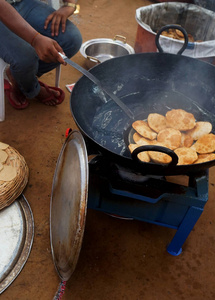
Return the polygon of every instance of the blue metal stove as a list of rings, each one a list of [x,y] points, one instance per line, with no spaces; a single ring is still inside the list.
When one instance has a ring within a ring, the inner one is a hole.
[[[167,248],[168,253],[176,256],[182,252],[182,246],[199,218],[203,211],[208,198],[208,171],[201,173],[189,176],[189,182],[188,186],[170,182],[165,177],[157,176],[145,176],[131,172],[128,170],[113,164],[109,165],[103,161],[99,163],[91,161],[89,165],[89,180],[88,203],[88,208],[115,215],[151,223],[171,228],[176,229],[175,235]]]

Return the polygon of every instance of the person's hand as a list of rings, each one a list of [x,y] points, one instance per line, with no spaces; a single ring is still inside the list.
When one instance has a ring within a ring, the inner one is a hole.
[[[58,43],[54,40],[48,37],[38,34],[31,45],[33,46],[35,50],[40,59],[41,60],[47,63],[54,62],[58,62],[62,64],[66,65],[66,63],[62,57],[60,56],[59,52],[63,54],[64,53],[63,50]]]
[[[61,24],[62,32],[65,32],[66,26],[66,22],[67,18],[73,14],[75,10],[73,7],[65,6],[67,7],[62,7],[48,16],[46,20],[45,19],[44,29],[47,29],[48,26],[51,21],[51,32],[52,36],[57,36],[59,33],[59,29]]]

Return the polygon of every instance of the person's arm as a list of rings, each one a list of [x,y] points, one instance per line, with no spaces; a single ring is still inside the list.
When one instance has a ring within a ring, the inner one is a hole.
[[[66,63],[64,61],[58,52],[64,52],[57,42],[49,38],[39,34],[33,27],[28,24],[16,10],[8,3],[4,0],[0,0],[0,21],[6,25],[9,29],[21,38],[30,44],[34,47],[40,59],[46,62],[55,62],[57,61],[64,64]]]
[[[64,2],[65,4],[56,11],[55,11],[47,17],[46,21],[45,22],[44,27],[46,30],[48,26],[51,21],[51,28],[52,36],[57,36],[59,33],[59,29],[61,24],[61,28],[62,32],[65,32],[66,26],[66,21],[70,15],[71,16],[75,11],[75,6],[77,2],[77,0],[65,0]]]

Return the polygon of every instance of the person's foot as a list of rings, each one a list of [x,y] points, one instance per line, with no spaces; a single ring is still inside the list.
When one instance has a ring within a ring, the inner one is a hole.
[[[9,68],[6,69],[6,74],[10,82],[10,83],[5,80],[6,85],[5,86],[6,95],[7,95],[9,101],[14,108],[19,109],[23,109],[27,107],[29,103],[27,99],[24,94],[20,91],[18,86],[12,75]]]
[[[40,81],[39,82],[39,83],[41,87],[40,92],[36,98],[34,98],[48,106],[55,106],[60,104],[64,101],[65,95],[64,91],[59,88],[55,87],[51,87]]]
[[[44,104],[50,106],[54,106],[58,105],[62,103],[65,97],[65,93],[59,88],[54,87],[50,87],[47,85],[39,81],[40,86],[41,88],[39,93],[35,98],[35,99]],[[19,89],[18,85],[14,79],[10,71],[10,67],[6,70],[6,74],[11,84],[12,88],[9,95],[10,97],[10,102],[14,107],[18,109],[22,109],[28,106],[29,103],[25,96]]]
[[[61,95],[60,91],[48,86],[43,83],[39,82],[41,87],[40,91],[37,97],[34,98],[41,102],[45,104],[46,105],[51,106],[55,106],[61,103],[63,101],[59,100],[59,98]]]

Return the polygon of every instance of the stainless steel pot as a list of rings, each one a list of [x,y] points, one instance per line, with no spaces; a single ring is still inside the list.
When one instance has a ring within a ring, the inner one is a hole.
[[[86,58],[86,64],[87,68],[90,68],[96,65],[109,59],[117,57],[135,53],[134,49],[128,44],[126,42],[126,38],[117,34],[113,39],[103,38],[93,39],[83,43],[80,49],[80,53]]]

